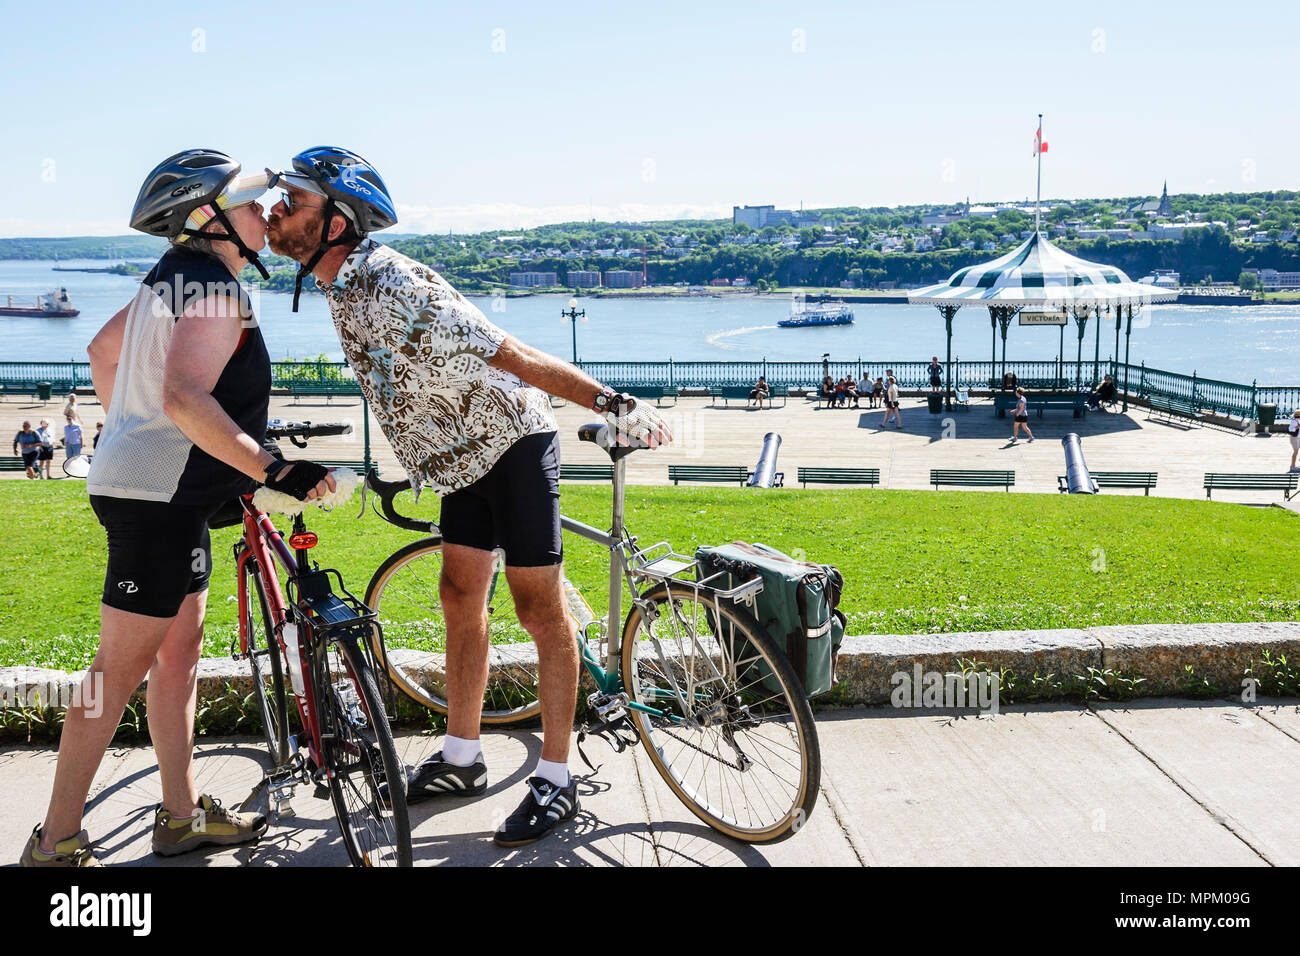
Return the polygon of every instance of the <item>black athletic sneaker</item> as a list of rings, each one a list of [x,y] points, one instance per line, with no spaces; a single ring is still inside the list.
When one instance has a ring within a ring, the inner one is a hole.
[[[511,847],[532,843],[545,835],[560,823],[575,816],[579,808],[576,779],[570,775],[569,786],[561,788],[541,777],[533,777],[528,780],[529,793],[513,814],[505,820],[494,836],[494,841],[497,845]]]
[[[433,797],[447,794],[459,796],[481,795],[487,788],[487,773],[485,761],[481,758],[466,768],[442,761],[442,751],[438,751],[415,767],[407,771],[407,805]],[[387,804],[387,783],[380,786],[380,798]]]

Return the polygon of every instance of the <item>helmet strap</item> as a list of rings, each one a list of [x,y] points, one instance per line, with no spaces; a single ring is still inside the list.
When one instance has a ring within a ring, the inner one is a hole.
[[[235,245],[244,259],[258,270],[264,280],[270,278],[268,271],[261,261],[258,253],[248,247],[243,241],[221,208],[214,206],[214,219],[226,230],[225,234],[205,232],[187,228],[182,230],[182,235],[214,241],[228,241]]]
[[[292,312],[297,312],[303,283],[305,278],[310,275],[316,266],[330,248],[347,244],[351,240],[338,238],[331,241],[328,237],[331,223],[336,207],[334,198],[328,198],[323,208],[323,221],[319,246],[311,258],[306,262],[301,264],[296,276],[292,308]]]

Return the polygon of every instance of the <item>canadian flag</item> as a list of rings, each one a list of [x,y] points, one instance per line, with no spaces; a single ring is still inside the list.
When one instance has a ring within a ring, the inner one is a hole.
[[[1048,151],[1049,144],[1042,140],[1041,126],[1036,132],[1034,142],[1033,155],[1037,156]]]

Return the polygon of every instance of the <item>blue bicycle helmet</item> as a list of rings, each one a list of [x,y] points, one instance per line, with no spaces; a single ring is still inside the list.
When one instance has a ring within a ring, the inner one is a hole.
[[[271,185],[281,182],[322,196],[327,200],[324,207],[321,242],[315,255],[300,267],[295,288],[293,311],[297,311],[302,282],[331,247],[344,244],[351,240],[328,239],[331,218],[336,209],[346,217],[360,237],[396,224],[397,216],[394,204],[380,175],[365,159],[350,150],[328,146],[318,146],[303,151],[292,158],[293,171],[283,171],[273,177]]]

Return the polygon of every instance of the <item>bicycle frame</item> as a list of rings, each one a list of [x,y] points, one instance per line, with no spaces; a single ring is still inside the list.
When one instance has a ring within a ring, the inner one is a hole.
[[[628,534],[625,523],[626,460],[624,455],[615,455],[613,463],[613,499],[611,531],[606,533],[582,522],[561,515],[561,528],[609,549],[610,557],[609,594],[606,633],[607,654],[604,662],[598,661],[580,630],[577,635],[580,659],[598,689],[598,694],[613,697],[624,694],[625,688],[621,671],[622,611],[623,586],[625,582],[635,602],[639,601],[637,589],[638,579],[660,580],[671,590],[670,578],[690,565],[670,560],[678,557],[665,542],[638,551],[636,537]],[[727,591],[708,588],[714,601],[724,598],[752,602],[752,598],[762,586],[761,579]],[[635,701],[624,700],[623,704],[629,709],[679,722],[685,718]],[[684,692],[678,687],[675,695],[686,712],[686,701],[695,697],[694,688],[689,686]],[[651,565],[668,560],[672,565],[667,574],[647,573]],[[694,582],[693,587],[698,591],[706,588],[705,582]],[[652,559],[647,556],[661,548],[666,549]]]
[[[316,768],[324,766],[320,723],[317,717],[316,683],[306,666],[311,657],[303,652],[310,643],[310,624],[293,615],[284,597],[276,567],[277,561],[291,579],[298,574],[308,570],[306,549],[291,549],[266,513],[257,509],[249,495],[240,499],[244,509],[242,546],[237,556],[237,596],[240,625],[241,652],[248,655],[247,630],[250,598],[245,570],[248,561],[254,560],[269,607],[272,632],[267,639],[276,641],[274,652],[281,654],[285,667],[286,691],[296,699],[303,728],[310,734],[305,747]],[[298,659],[301,664],[303,695],[294,690],[288,668],[290,664],[283,633],[285,623],[298,623]]]

